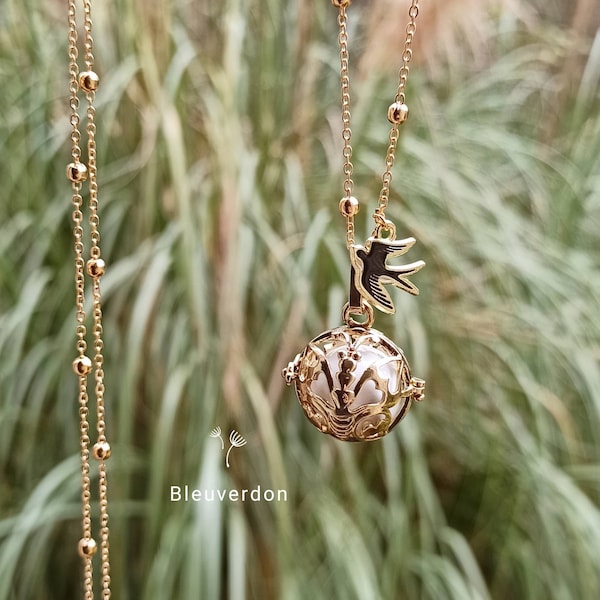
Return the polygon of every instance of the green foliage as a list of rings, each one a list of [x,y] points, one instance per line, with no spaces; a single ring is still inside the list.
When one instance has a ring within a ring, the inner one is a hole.
[[[600,241],[600,51],[597,43],[587,56],[582,78],[571,60],[576,43],[542,23],[529,33],[505,31],[490,43],[489,65],[479,72],[453,70],[451,81],[429,80],[415,68],[409,87],[411,118],[402,135],[389,216],[420,241],[415,250],[429,265],[418,276],[421,298],[395,297],[398,315],[378,318],[377,325],[406,350],[416,374],[428,379],[427,399],[382,443],[349,446],[323,437],[306,421],[279,371],[312,336],[339,323],[348,274],[343,226],[337,214],[341,167],[335,22],[328,4],[267,0],[184,3],[97,2],[95,39],[102,84],[98,99],[103,251],[110,268],[103,281],[110,439],[111,554],[114,597],[123,600],[209,599],[523,599],[590,600],[600,597],[600,266],[597,249]],[[66,58],[62,7],[5,1],[0,32],[0,459],[0,600],[80,598],[78,425],[75,382],[69,365],[75,348],[69,192],[63,173],[68,154]],[[357,231],[363,238],[382,169],[391,74],[371,68],[368,78],[354,84],[354,133],[357,196],[364,200]],[[171,484],[197,488],[288,490],[288,502],[170,502]],[[208,436],[215,425],[239,431],[249,443],[231,454],[232,469],[225,469],[219,441]]]

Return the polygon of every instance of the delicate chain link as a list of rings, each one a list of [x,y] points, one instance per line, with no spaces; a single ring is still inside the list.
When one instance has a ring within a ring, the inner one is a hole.
[[[73,364],[79,383],[80,448],[82,483],[82,538],[79,544],[79,551],[84,561],[84,600],[93,600],[93,576],[92,563],[97,547],[92,535],[91,489],[90,478],[90,456],[88,375],[94,371],[97,424],[97,442],[93,448],[94,457],[99,461],[99,477],[100,543],[102,600],[110,600],[109,534],[106,460],[110,457],[110,449],[106,437],[104,391],[104,355],[100,278],[104,272],[104,263],[101,258],[99,225],[95,111],[95,93],[99,80],[93,69],[94,65],[91,8],[91,0],[83,0],[84,21],[83,25],[84,37],[83,43],[85,71],[79,73],[78,62],[78,40],[76,10],[77,0],[68,0],[68,15],[69,99],[72,149],[71,154],[74,162],[67,167],[67,174],[72,183],[73,225],[75,268],[77,357]],[[90,258],[87,264],[87,272],[92,280],[93,345],[94,355],[91,361],[85,354],[87,347],[86,341],[85,284],[86,264],[84,258],[83,199],[81,193],[83,181],[87,179],[89,183]],[[87,102],[86,114],[87,166],[81,163],[79,101],[79,90],[84,91]]]
[[[352,178],[353,166],[351,161],[352,153],[351,139],[349,59],[346,9],[350,4],[351,0],[332,0],[333,4],[339,7],[338,23],[339,27],[339,44],[340,48],[342,104],[344,175],[345,173],[344,189],[345,195],[340,204],[340,210],[346,219],[347,244],[349,248],[354,243],[354,217],[358,210],[358,201],[352,198],[353,184]],[[406,118],[408,113],[405,104],[405,89],[409,73],[409,64],[412,58],[412,44],[416,29],[416,22],[419,12],[419,0],[412,0],[409,10],[409,22],[406,28],[406,35],[402,57],[402,63],[399,75],[399,82],[394,104],[390,108],[390,112],[394,110],[405,111],[402,117],[392,120],[392,125],[389,135],[389,140],[385,163],[386,169],[382,177],[382,187],[379,197],[378,206],[373,214],[375,225],[374,236],[378,236],[382,230],[393,230],[393,225],[386,219],[385,212],[389,202],[390,187],[392,179],[392,170],[394,165],[399,135],[399,126]]]
[[[93,50],[92,25],[91,12],[91,0],[84,0],[84,28],[85,32],[84,45],[85,52],[84,59],[87,72],[93,70],[94,63]]]
[[[342,136],[344,144],[343,149],[344,164],[343,171],[345,175],[344,186],[345,198],[351,198],[353,190],[353,182],[352,177],[353,173],[351,135],[352,135],[350,126],[351,118],[350,106],[351,102],[350,91],[349,60],[347,22],[346,6],[340,6],[338,18],[338,24],[340,29],[338,39],[340,51],[341,79],[342,122],[343,126]],[[348,247],[354,243],[354,220],[353,216],[347,216],[346,220],[347,228],[346,235]]]
[[[74,0],[69,0],[68,11],[68,38],[69,46],[68,50],[69,62],[69,90],[70,94],[69,105],[71,110],[70,115],[72,150],[72,156],[74,161],[78,162],[81,155],[81,151],[79,146],[80,138],[79,125],[80,121],[78,113],[79,104],[78,93],[78,77],[79,71],[77,62],[78,54],[77,46],[76,5]],[[73,182],[73,188],[79,191],[82,187]]]
[[[394,165],[399,135],[399,122],[392,123],[389,135],[389,142],[385,161],[386,169],[382,176],[382,187],[379,196],[378,206],[372,215],[376,225],[373,235],[376,235],[380,229],[385,229],[389,227],[385,214],[389,201],[390,188],[392,179],[392,170]],[[413,0],[409,9],[409,22],[406,29],[406,35],[404,47],[402,55],[402,64],[399,74],[399,83],[395,101],[398,104],[405,105],[405,88],[409,73],[409,64],[412,58],[412,44],[416,28],[416,19],[419,13],[419,0]]]
[[[416,29],[416,20],[419,14],[419,0],[412,0],[409,10],[409,22],[406,28],[406,35],[402,58],[402,65],[399,74],[399,84],[396,96],[396,102],[405,103],[405,88],[409,73],[409,64],[412,58],[412,45]]]

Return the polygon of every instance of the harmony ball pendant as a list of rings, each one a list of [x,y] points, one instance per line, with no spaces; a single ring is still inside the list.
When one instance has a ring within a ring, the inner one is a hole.
[[[311,341],[282,372],[288,385],[294,384],[298,399],[307,417],[319,430],[340,440],[360,442],[378,440],[389,432],[407,413],[413,401],[421,401],[424,397],[425,381],[411,376],[411,370],[402,350],[380,332],[367,326],[355,324],[349,319],[346,325],[323,333]]]
[[[339,10],[340,79],[342,104],[344,175],[344,195],[339,204],[339,211],[346,221],[346,240],[351,265],[349,300],[342,313],[345,325],[325,332],[312,340],[282,372],[288,385],[294,385],[299,402],[311,423],[321,431],[343,441],[363,442],[381,439],[406,415],[413,402],[424,399],[425,380],[412,377],[410,367],[402,350],[383,334],[373,328],[374,308],[392,315],[396,310],[386,286],[391,285],[412,295],[418,295],[419,289],[408,279],[426,265],[422,260],[402,265],[389,264],[387,260],[404,255],[414,246],[416,240],[412,237],[396,240],[396,226],[384,216],[390,199],[391,170],[394,164],[400,125],[406,122],[409,113],[405,100],[405,87],[412,55],[412,42],[416,28],[415,21],[419,13],[419,0],[411,0],[407,31],[397,94],[388,111],[388,119],[392,124],[378,205],[373,214],[375,229],[363,246],[355,243],[355,217],[360,207],[359,201],[353,196],[350,93],[347,15],[351,0],[331,0]]]

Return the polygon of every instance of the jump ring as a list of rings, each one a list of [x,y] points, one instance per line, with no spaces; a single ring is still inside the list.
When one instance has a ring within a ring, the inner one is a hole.
[[[383,219],[383,223],[378,223],[375,229],[374,236],[378,238],[381,237],[381,233],[386,232],[388,233],[387,239],[391,241],[396,240],[396,228],[395,224],[391,221],[387,219]]]
[[[361,307],[359,308],[350,306],[350,303],[346,303],[343,309],[343,319],[347,326],[352,327],[358,327],[371,328],[374,322],[374,312],[372,307],[367,302],[361,302]],[[358,315],[367,316],[364,322],[357,321],[354,317],[354,315]]]

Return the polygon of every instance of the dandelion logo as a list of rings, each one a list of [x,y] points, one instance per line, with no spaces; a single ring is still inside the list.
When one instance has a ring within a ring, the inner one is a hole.
[[[222,450],[224,450],[224,441],[221,435],[221,428],[217,426],[217,427],[212,430],[210,434],[211,439],[212,438],[216,438],[220,439],[221,443]]]
[[[206,487],[200,488],[184,483],[177,485],[169,485],[170,502],[176,503],[201,502],[205,503],[222,502],[238,503],[255,502],[287,502],[288,498],[287,490],[266,488],[259,483],[250,488],[229,489],[225,487]],[[209,437],[220,441],[222,454],[225,453],[225,463],[228,470],[230,466],[231,455],[234,449],[244,447],[247,443],[246,439],[236,430],[231,430],[226,443],[226,436],[220,427],[216,426],[209,432]],[[224,448],[228,446],[226,453]]]
[[[233,448],[240,448],[247,443],[246,439],[238,432],[235,429],[230,432],[229,438],[230,446],[226,454],[226,467],[230,468],[229,458]],[[210,438],[220,439],[221,443],[222,451],[225,447],[221,429],[218,425],[210,433]]]
[[[233,430],[230,434],[229,438],[231,445],[226,455],[226,465],[228,469],[230,467],[229,460],[229,456],[231,452],[234,447],[239,448],[243,446],[247,443],[244,437],[240,435],[237,431]]]

